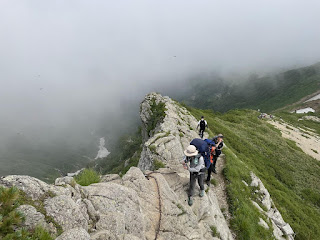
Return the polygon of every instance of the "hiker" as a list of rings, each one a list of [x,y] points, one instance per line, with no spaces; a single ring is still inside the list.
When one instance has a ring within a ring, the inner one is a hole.
[[[184,152],[185,156],[182,163],[185,169],[189,170],[190,174],[190,180],[188,194],[188,203],[190,207],[193,203],[192,196],[193,196],[196,180],[198,180],[199,188],[200,186],[200,191],[199,196],[202,197],[204,196],[204,183],[205,165],[203,156],[200,155],[194,145],[189,145]]]
[[[216,146],[214,141],[210,139],[206,139],[203,141],[206,141],[209,146],[210,152],[210,165],[208,169],[206,181],[206,183],[209,187],[210,185],[211,173],[213,172],[217,172],[215,171],[215,167],[214,162],[216,153],[215,149],[216,151]]]
[[[215,143],[216,148],[215,151],[215,155],[213,155],[213,165],[212,172],[217,173],[215,168],[216,164],[218,158],[222,152],[223,151],[221,151],[224,146],[223,141],[223,135],[221,134],[219,134],[212,139]]]
[[[198,122],[197,129],[199,128],[199,135],[201,138],[201,139],[203,138],[203,134],[205,130],[206,127],[208,127],[207,122],[208,121],[204,120],[204,116],[201,116],[201,120]]]

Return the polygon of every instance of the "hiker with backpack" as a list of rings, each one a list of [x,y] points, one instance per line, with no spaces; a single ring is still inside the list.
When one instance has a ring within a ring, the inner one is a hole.
[[[204,176],[206,168],[205,166],[204,157],[200,154],[199,153],[197,149],[194,145],[189,145],[184,152],[185,156],[182,163],[185,169],[188,169],[190,173],[190,180],[188,194],[188,203],[190,207],[193,203],[193,199],[192,198],[194,191],[196,181],[197,179],[200,189],[199,197],[203,197],[204,195]]]
[[[202,140],[204,132],[206,127],[208,127],[207,122],[204,118],[204,116],[201,116],[201,120],[198,122],[197,129],[199,128],[199,135],[201,138]]]
[[[215,151],[215,155],[213,155],[213,167],[212,172],[217,173],[216,170],[216,163],[218,158],[222,152],[221,150],[222,150],[224,146],[223,139],[223,135],[221,134],[219,134],[213,138],[212,141],[214,141],[216,147]]]

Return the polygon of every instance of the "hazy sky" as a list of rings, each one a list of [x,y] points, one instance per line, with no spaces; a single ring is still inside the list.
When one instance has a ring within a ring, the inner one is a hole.
[[[1,114],[0,123],[2,130],[6,128],[15,131],[37,124],[70,127],[87,122],[91,123],[106,113],[113,114],[129,101],[139,99],[157,83],[165,84],[202,72],[213,71],[221,73],[236,72],[264,72],[311,64],[320,61],[320,1],[276,0],[206,1],[172,0],[150,1],[66,0],[0,0],[0,104]]]

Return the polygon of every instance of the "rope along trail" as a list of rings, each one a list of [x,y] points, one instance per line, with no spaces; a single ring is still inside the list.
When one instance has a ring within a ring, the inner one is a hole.
[[[162,211],[162,204],[161,200],[159,184],[157,178],[153,176],[150,175],[154,173],[155,172],[152,172],[145,175],[145,176],[149,181],[149,177],[150,178],[154,179],[156,184],[158,196],[159,210],[159,218],[158,225],[155,235],[155,240],[159,239],[158,238],[158,237],[160,230],[161,225]]]

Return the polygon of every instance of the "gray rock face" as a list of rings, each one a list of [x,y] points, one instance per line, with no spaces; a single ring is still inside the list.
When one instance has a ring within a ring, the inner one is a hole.
[[[128,234],[124,234],[118,235],[114,234],[111,232],[107,230],[103,230],[96,233],[91,236],[91,240],[140,240],[140,238],[136,237],[136,236]]]
[[[164,97],[156,93],[152,93],[147,95],[141,104],[141,110],[140,115],[143,126],[143,135],[145,141],[138,167],[143,170],[149,170],[153,168],[153,160],[160,160],[168,166],[177,166],[182,159],[183,155],[183,151],[189,144],[193,138],[200,138],[196,131],[197,121],[185,108],[180,106],[174,101],[168,97]],[[165,103],[166,111],[165,110],[166,115],[162,123],[158,123],[150,138],[147,132],[151,114],[150,105],[154,99],[156,103],[162,102]]]
[[[47,215],[53,217],[62,227],[64,231],[79,227],[81,227],[86,230],[88,229],[88,216],[84,216],[83,212],[81,211],[80,206],[73,201],[71,197],[62,195],[51,198],[44,201],[45,208]]]
[[[93,184],[89,186],[83,188],[84,193],[91,202],[100,215],[100,218],[96,225],[96,229],[100,230],[104,229],[109,230],[118,234],[129,233],[141,238],[142,239],[144,238],[142,234],[144,230],[143,221],[139,202],[137,193],[131,189],[116,183],[109,182],[107,183],[101,183]]]
[[[33,229],[39,225],[44,227],[47,228],[47,224],[45,220],[45,216],[41,213],[36,210],[37,209],[30,205],[22,205],[17,208],[17,211],[22,212],[25,217],[24,227],[25,227],[28,229]]]
[[[106,182],[117,181],[121,181],[121,177],[117,174],[107,174],[109,175],[105,175],[101,177],[101,182]]]
[[[261,195],[260,202],[260,204],[265,207],[267,211],[263,210],[259,205],[258,203],[253,201],[254,206],[267,217],[271,221],[273,228],[273,234],[275,238],[279,240],[288,239],[294,239],[294,233],[290,225],[283,220],[282,216],[276,207],[275,207],[273,202],[268,191],[265,187],[262,182],[255,174],[251,172],[251,177],[252,181],[250,185],[251,186],[258,188],[256,193]],[[262,226],[266,224],[262,223],[261,223]]]
[[[11,176],[7,176],[0,179],[0,184],[4,186],[9,187],[15,186],[19,189],[23,191],[30,197],[34,200],[38,200],[42,197],[47,194],[64,195],[71,195],[70,191],[67,189],[62,187],[50,185],[40,180],[33,177],[28,176],[14,175],[9,175]]]
[[[56,179],[55,181],[55,185],[57,186],[68,185],[66,184],[72,185],[74,184],[75,186],[76,183],[73,177],[67,176],[63,177],[61,177]]]
[[[58,240],[90,240],[90,236],[86,230],[82,228],[74,228],[67,231],[66,231],[57,238],[55,239]]]

